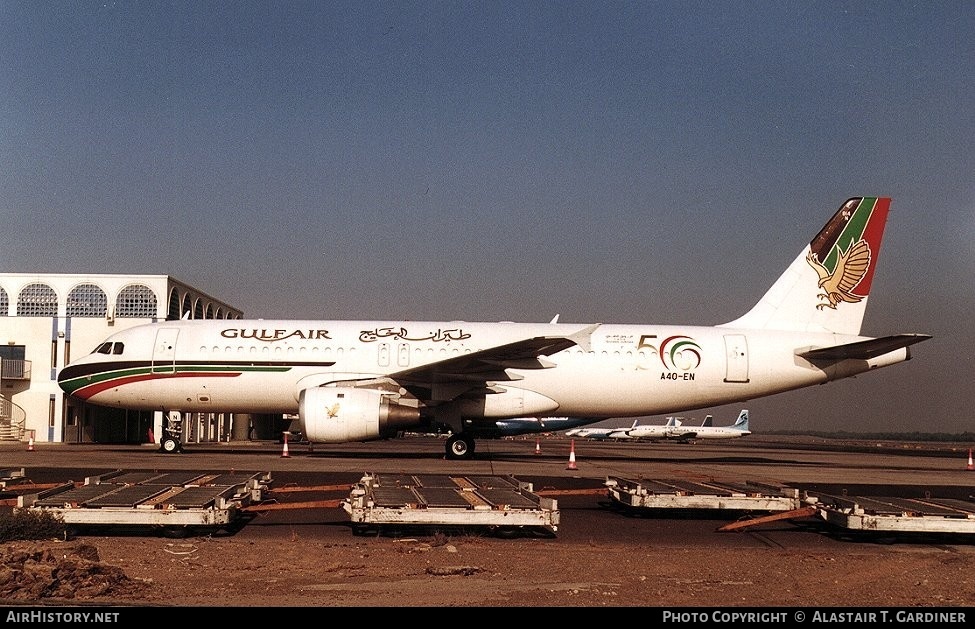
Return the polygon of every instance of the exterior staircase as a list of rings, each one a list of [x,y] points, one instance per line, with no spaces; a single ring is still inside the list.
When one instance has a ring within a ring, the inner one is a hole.
[[[25,410],[0,395],[0,441],[22,441],[26,431],[26,415]]]
[[[26,433],[26,412],[22,408],[0,394],[0,441],[22,441]],[[26,360],[4,359],[0,361],[0,383],[6,383],[10,381],[17,381],[21,383],[29,383],[31,378],[31,362]]]

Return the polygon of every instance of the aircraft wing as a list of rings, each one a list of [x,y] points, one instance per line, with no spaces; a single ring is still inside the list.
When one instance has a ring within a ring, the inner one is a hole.
[[[554,366],[546,357],[578,344],[588,350],[590,334],[601,324],[594,324],[568,336],[541,336],[529,338],[471,353],[457,356],[433,363],[392,373],[387,377],[407,387],[414,386],[431,389],[429,395],[421,396],[432,400],[441,401],[450,400],[472,389],[482,388],[487,381],[510,381],[520,379],[517,375],[508,374],[507,369],[542,369]]]
[[[931,338],[931,335],[919,334],[899,334],[880,338],[800,352],[798,355],[812,361],[819,359],[826,360],[859,359],[868,360],[895,350],[915,344]]]

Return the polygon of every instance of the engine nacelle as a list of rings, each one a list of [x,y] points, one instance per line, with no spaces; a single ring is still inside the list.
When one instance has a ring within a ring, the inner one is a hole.
[[[366,441],[392,436],[399,430],[420,425],[420,414],[417,408],[402,405],[376,390],[344,387],[316,387],[302,390],[299,397],[299,417],[304,437],[312,442],[329,443],[339,443],[353,441]]]

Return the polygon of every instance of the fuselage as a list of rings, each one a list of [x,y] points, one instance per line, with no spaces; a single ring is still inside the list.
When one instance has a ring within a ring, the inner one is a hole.
[[[200,320],[163,322],[134,327],[111,336],[92,353],[69,364],[57,377],[64,391],[93,404],[141,410],[179,410],[191,412],[295,413],[302,390],[333,384],[387,378],[408,390],[412,372],[445,360],[474,354],[533,337],[570,337],[587,326],[571,324],[490,323],[395,321]],[[823,333],[691,326],[603,324],[589,334],[587,347],[577,344],[547,356],[541,364],[524,366],[499,360],[500,380],[488,380],[484,400],[472,404],[469,392],[460,408],[465,417],[579,416],[592,419],[663,414],[741,401],[822,383],[908,359],[905,347],[869,360],[843,360],[822,368],[798,356],[796,352],[857,341],[866,338]]]

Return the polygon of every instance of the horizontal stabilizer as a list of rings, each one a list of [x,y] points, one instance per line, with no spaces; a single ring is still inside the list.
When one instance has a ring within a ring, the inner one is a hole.
[[[930,335],[920,334],[901,334],[863,341],[800,352],[798,355],[809,360],[831,360],[854,359],[868,360],[888,353],[932,338]]]

